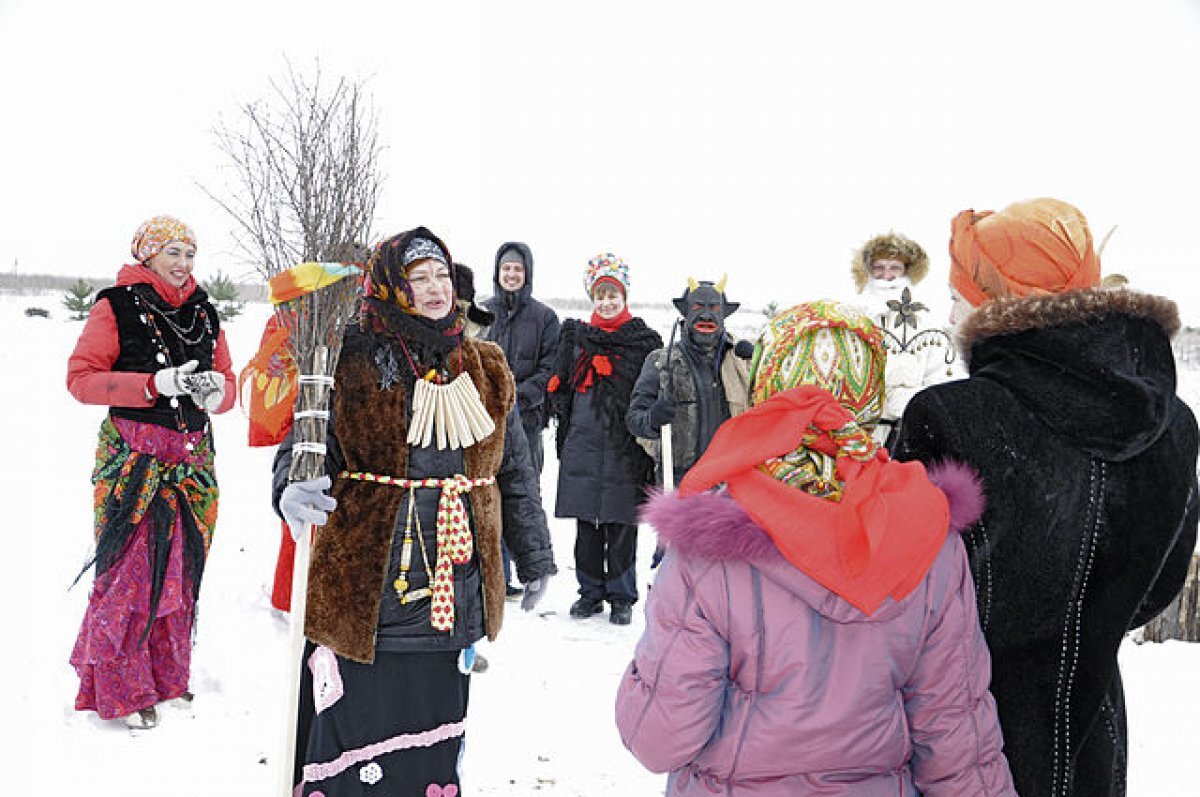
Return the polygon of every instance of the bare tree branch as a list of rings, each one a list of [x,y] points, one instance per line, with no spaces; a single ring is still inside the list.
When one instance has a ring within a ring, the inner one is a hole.
[[[344,261],[353,259],[359,247],[371,243],[373,222],[382,180],[379,167],[378,117],[362,83],[340,78],[330,87],[317,64],[310,77],[299,73],[288,63],[284,77],[271,81],[268,97],[242,105],[239,119],[233,124],[222,119],[214,131],[219,148],[227,156],[227,184],[221,192],[200,186],[233,220],[236,250],[266,279],[304,261]]]

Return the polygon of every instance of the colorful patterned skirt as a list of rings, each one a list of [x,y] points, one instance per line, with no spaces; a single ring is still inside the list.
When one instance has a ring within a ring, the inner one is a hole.
[[[371,665],[351,661],[309,642],[304,653],[298,722],[295,782],[296,794],[314,797],[345,797],[376,794],[461,797],[461,765],[473,650],[418,653],[377,653]]]
[[[210,441],[203,432],[181,433],[151,424],[108,418],[102,423],[94,473],[96,538],[95,578],[84,617],[70,660],[81,680],[75,709],[96,711],[104,720],[120,717],[182,695],[188,688],[195,603],[216,516],[218,495]]]

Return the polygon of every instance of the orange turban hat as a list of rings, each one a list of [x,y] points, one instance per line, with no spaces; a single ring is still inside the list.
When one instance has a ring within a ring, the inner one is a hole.
[[[952,220],[950,284],[974,307],[990,299],[1054,294],[1069,290],[1093,287],[1100,283],[1100,266],[1085,217],[1072,205],[1055,199],[1041,198],[1013,204],[999,212],[964,210]]]

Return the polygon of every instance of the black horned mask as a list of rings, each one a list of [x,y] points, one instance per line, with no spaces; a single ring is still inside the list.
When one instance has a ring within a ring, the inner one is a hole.
[[[724,290],[726,278],[723,277],[718,283],[689,279],[687,288],[682,296],[673,300],[674,305],[685,321],[688,339],[695,345],[704,349],[714,348],[725,336],[725,319],[740,307],[740,303],[727,301]]]

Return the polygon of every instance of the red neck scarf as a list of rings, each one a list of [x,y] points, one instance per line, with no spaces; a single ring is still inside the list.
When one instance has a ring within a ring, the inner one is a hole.
[[[598,313],[594,312],[589,323],[593,326],[610,333],[615,331],[633,318],[627,306],[626,305],[618,315],[610,319],[603,318]]]
[[[118,273],[116,284],[122,286],[143,283],[150,284],[162,299],[174,307],[181,307],[197,288],[197,284],[193,276],[189,275],[180,287],[174,287],[150,267],[142,264],[123,266]]]
[[[838,474],[846,483],[841,502],[819,498],[769,477],[758,465],[796,450],[808,432],[815,430],[820,436],[813,445],[835,455],[836,444],[830,449],[828,434],[844,427],[854,417],[828,391],[809,385],[779,392],[764,402],[722,424],[705,453],[682,480],[678,492],[682,497],[699,493],[723,482],[731,496],[769,536],[791,564],[865,613],[872,615],[889,595],[899,601],[913,591],[927,573],[945,540],[950,519],[946,495],[929,482],[921,462],[894,463],[883,448],[867,463],[837,455]]]

